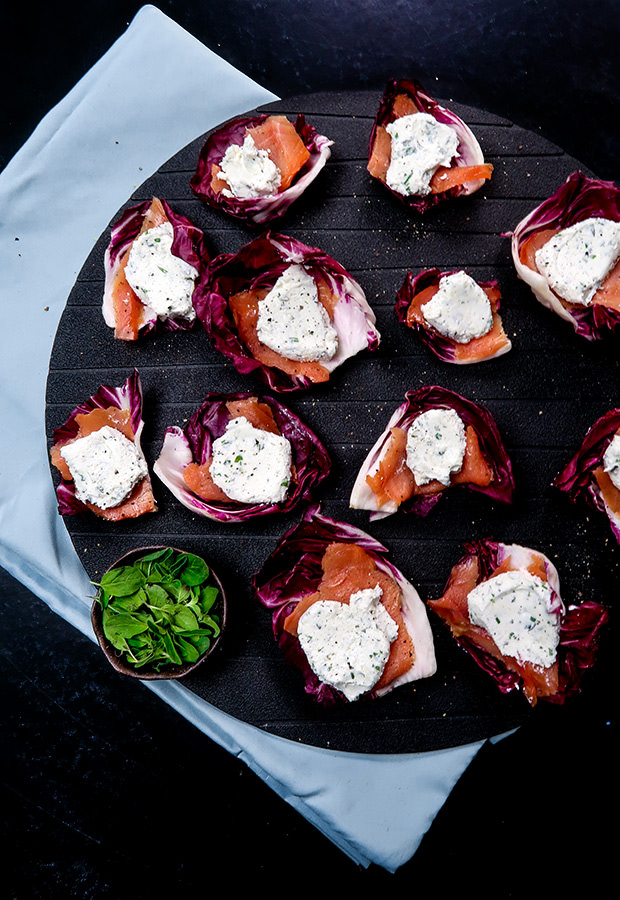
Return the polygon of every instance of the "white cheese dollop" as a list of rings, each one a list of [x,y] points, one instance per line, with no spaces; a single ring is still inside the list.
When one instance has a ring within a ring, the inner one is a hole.
[[[616,434],[606,448],[603,458],[603,467],[605,472],[609,474],[611,480],[615,487],[620,490],[620,435]]]
[[[210,475],[217,486],[232,500],[243,503],[278,503],[285,499],[291,479],[292,452],[290,442],[282,436],[254,427],[243,415],[229,420],[224,433],[213,442]]]
[[[281,182],[281,174],[279,169],[270,157],[269,151],[257,148],[251,134],[246,134],[242,145],[233,144],[228,147],[220,163],[220,170],[217,176],[228,183],[229,189],[224,188],[222,192],[225,196],[241,199],[254,199],[271,196],[277,193]]]
[[[169,222],[165,222],[145,231],[136,238],[132,245],[125,269],[125,277],[140,300],[160,317],[167,318],[178,316],[192,321],[195,317],[195,312],[191,300],[195,281],[199,274],[196,268],[172,253],[171,249],[174,237],[173,225]]]
[[[552,611],[552,594],[550,586],[547,582],[525,570],[505,571],[478,584],[467,596],[470,621],[488,632],[503,655],[511,656],[523,663],[527,661],[545,668],[556,662],[561,617],[557,611]]]
[[[257,333],[260,341],[274,351],[289,359],[303,361],[330,359],[336,354],[338,347],[338,333],[331,323],[328,313],[318,298],[318,289],[314,279],[302,265],[295,264],[288,267],[277,280],[271,290],[258,304]]]
[[[462,468],[466,446],[466,435],[464,423],[454,409],[437,409],[429,410],[417,416],[408,430],[406,449],[406,464],[412,472],[418,485],[423,485],[433,480],[437,480],[446,486],[450,484],[450,476]]]
[[[554,291],[566,301],[586,306],[590,304],[594,295],[620,258],[620,223],[600,217],[591,217],[560,231],[548,241],[535,254],[537,268]]]
[[[466,343],[487,333],[493,326],[493,315],[490,300],[481,286],[463,270],[441,277],[438,289],[429,302],[421,306],[421,311],[425,321],[443,335],[459,343]]]
[[[439,166],[448,166],[456,154],[459,142],[457,133],[448,125],[439,122],[431,115],[420,112],[398,118],[385,128],[391,137],[391,157],[386,176],[386,184],[395,191],[403,195],[424,195],[430,192],[430,180]]]
[[[147,476],[148,472],[146,462],[134,443],[114,427],[107,425],[61,448],[60,453],[66,462],[73,478],[77,499],[83,502],[89,502],[102,509],[107,509],[118,505],[129,495],[137,483]]]
[[[390,653],[390,646],[398,634],[398,626],[381,603],[382,588],[377,586],[353,593],[348,604],[335,601],[316,601],[301,616],[298,623],[298,639],[313,671],[322,682],[338,689],[351,701],[368,691],[379,681]]]

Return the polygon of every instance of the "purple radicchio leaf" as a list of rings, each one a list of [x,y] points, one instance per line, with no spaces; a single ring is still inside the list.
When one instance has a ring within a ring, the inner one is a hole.
[[[123,255],[131,246],[140,233],[144,219],[153,201],[148,200],[125,210],[112,227],[110,241],[104,256],[105,279],[102,311],[105,322],[111,329],[116,327],[113,296],[113,288]],[[173,229],[172,253],[196,269],[199,278],[209,263],[209,254],[206,247],[203,232],[199,229],[186,217],[174,211],[167,201],[160,199],[161,204]],[[161,318],[141,300],[142,306],[141,323],[139,329],[140,335],[145,335],[160,326],[170,331],[191,329],[197,320],[194,315]]]
[[[271,116],[266,113],[258,116],[238,118],[230,121],[212,133],[207,139],[200,152],[196,170],[190,182],[190,187],[198,198],[210,205],[241,221],[262,225],[284,215],[293,202],[298,199],[319,174],[330,157],[333,141],[320,134],[305,121],[305,117],[301,114],[296,117],[295,130],[311,155],[287,188],[273,195],[254,199],[246,199],[226,196],[222,191],[216,192],[211,185],[213,167],[219,165],[228,147],[232,145],[242,145],[248,129],[260,125]]]
[[[572,502],[583,499],[596,509],[607,515],[612,531],[618,543],[620,543],[620,519],[606,502],[601,492],[594,471],[603,465],[603,457],[608,445],[620,428],[620,408],[610,410],[599,418],[588,431],[579,449],[553,480],[552,486],[566,493]]]
[[[491,354],[478,356],[460,357],[456,354],[459,347],[466,347],[468,344],[460,344],[436,330],[433,326],[424,322],[414,321],[410,324],[407,320],[407,314],[412,302],[417,295],[428,288],[439,286],[440,279],[448,275],[454,274],[454,271],[440,271],[437,267],[421,271],[417,276],[408,273],[401,288],[398,292],[395,310],[399,322],[411,328],[438,358],[445,362],[457,364],[471,364],[496,358],[508,352],[512,346],[511,342],[506,336],[504,342]],[[476,282],[484,289],[500,290],[497,279],[485,282]],[[498,311],[500,307],[499,297],[494,303],[494,309]],[[495,312],[494,321],[497,317]]]
[[[211,393],[193,414],[184,430],[174,426],[166,429],[161,452],[153,467],[155,473],[181,503],[196,514],[225,523],[239,522],[258,516],[280,512],[288,512],[301,503],[309,500],[312,494],[330,472],[331,460],[319,438],[293,413],[274,398],[246,393],[225,394]],[[295,476],[284,500],[278,503],[246,504],[231,500],[227,502],[203,499],[189,489],[183,478],[183,470],[191,463],[204,464],[211,458],[213,441],[223,434],[232,416],[227,406],[227,402],[248,399],[254,396],[260,403],[268,405],[281,434],[290,442]]]
[[[367,533],[350,524],[336,521],[321,514],[319,506],[315,505],[306,510],[301,520],[284,535],[252,581],[254,593],[263,606],[271,612],[274,637],[288,662],[300,670],[304,679],[305,691],[320,704],[326,706],[349,702],[341,692],[318,679],[310,666],[297,637],[284,630],[285,620],[303,597],[316,592],[323,576],[321,561],[327,548],[332,543],[351,543],[361,547],[372,557],[376,566],[395,580],[401,591],[401,607],[404,621],[414,643],[415,659],[411,670],[378,691],[367,693],[367,697],[382,696],[396,687],[414,680],[431,676],[436,670],[434,643],[425,607],[414,587],[388,559],[386,548]]]
[[[135,370],[120,387],[101,385],[95,394],[82,403],[72,411],[64,424],[53,431],[53,446],[66,444],[76,438],[79,432],[79,425],[76,419],[76,415],[86,415],[96,409],[105,409],[112,407],[129,411],[131,428],[134,434],[134,443],[138,452],[142,457],[141,438],[144,425],[142,414],[143,395],[139,371]],[[77,498],[73,481],[61,481],[57,487],[58,509],[61,515],[76,515],[88,511],[88,507]]]
[[[505,236],[511,236],[511,250],[513,261],[518,277],[528,284],[538,301],[563,319],[571,323],[576,333],[590,341],[601,339],[620,326],[620,311],[595,303],[588,306],[566,303],[552,290],[544,276],[521,260],[521,250],[527,239],[541,231],[551,229],[562,230],[588,218],[598,217],[620,222],[620,189],[612,182],[591,178],[580,171],[570,174],[556,191],[519,222],[514,231]]]
[[[338,350],[330,360],[321,360],[321,365],[329,374],[348,359],[365,349],[373,350],[378,348],[380,337],[375,325],[376,318],[361,287],[340,264],[321,250],[284,235],[267,232],[244,246],[237,254],[222,254],[214,259],[208,271],[195,288],[193,300],[195,309],[214,347],[229,359],[241,374],[255,374],[275,391],[282,392],[308,388],[314,383],[305,375],[289,374],[278,368],[264,364],[254,357],[241,339],[229,303],[230,297],[245,290],[270,289],[282,273],[292,264],[300,264],[317,280],[322,279],[337,298],[332,323],[338,334]]]
[[[546,577],[551,589],[549,610],[557,614],[559,621],[559,642],[557,651],[558,669],[558,688],[556,694],[540,695],[540,699],[558,705],[563,704],[568,696],[579,691],[584,673],[595,663],[602,628],[608,622],[608,611],[604,605],[589,600],[577,606],[566,606],[561,598],[558,572],[552,562],[543,554],[515,544],[503,544],[490,539],[469,542],[464,545],[465,555],[454,568],[464,565],[474,557],[478,562],[478,573],[477,584],[491,577],[493,573],[508,557],[511,561],[511,568],[526,569],[543,558]],[[467,651],[479,666],[495,680],[500,690],[504,693],[523,688],[523,678],[520,673],[508,667],[502,658],[492,654],[476,639],[476,626],[464,630],[458,614],[454,616],[459,619],[454,635],[457,643]],[[431,600],[429,605],[449,624],[455,621],[445,609],[437,608]]]
[[[369,163],[372,155],[378,127],[384,128],[398,117],[394,111],[394,103],[397,96],[403,94],[410,97],[418,111],[432,115],[438,122],[450,126],[457,134],[459,141],[455,158],[452,162],[453,166],[476,166],[484,164],[484,157],[478,141],[472,131],[455,113],[439,104],[432,96],[427,93],[417,81],[409,79],[393,80],[389,82],[384,91],[370,136],[369,149]],[[421,196],[411,195],[405,196],[390,188],[382,178],[377,178],[390,192],[408,207],[422,213],[449,198],[470,195],[482,187],[486,179],[476,179],[441,192]]]
[[[511,462],[494,419],[488,410],[454,392],[438,386],[427,386],[414,391],[407,392],[405,401],[395,410],[386,427],[369,452],[355,480],[349,503],[352,508],[369,510],[371,521],[388,516],[398,511],[426,516],[440,500],[444,490],[434,494],[413,495],[398,506],[395,501],[389,500],[379,508],[376,496],[367,482],[367,476],[375,471],[383,454],[387,450],[392,428],[396,427],[407,430],[420,414],[434,408],[454,409],[466,426],[471,426],[477,435],[481,452],[493,472],[493,478],[487,487],[470,484],[458,485],[464,488],[485,494],[495,502],[512,503],[515,488]]]

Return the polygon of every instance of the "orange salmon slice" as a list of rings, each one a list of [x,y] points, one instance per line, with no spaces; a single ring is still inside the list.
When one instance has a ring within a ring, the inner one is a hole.
[[[440,598],[428,601],[428,605],[449,625],[452,633],[456,638],[466,636],[476,645],[495,658],[501,659],[506,667],[523,679],[523,691],[532,706],[536,705],[538,698],[544,696],[551,696],[557,693],[559,684],[559,666],[557,661],[551,666],[546,668],[527,662],[521,663],[515,658],[503,655],[487,631],[480,627],[472,624],[469,619],[467,599],[469,592],[477,585],[479,572],[477,557],[469,557],[453,567],[446,589]],[[543,558],[537,555],[534,561],[527,567],[528,571],[546,581],[547,577]],[[501,573],[515,568],[509,556],[488,576],[491,578]]]
[[[78,431],[75,437],[54,445],[50,452],[51,462],[58,470],[65,481],[73,481],[69,467],[60,452],[63,447],[102,428],[107,425],[113,427],[134,443],[135,437],[131,424],[131,416],[129,410],[111,406],[107,408],[96,408],[89,412],[75,415],[75,421],[78,426]],[[93,513],[102,518],[113,521],[136,517],[157,509],[149,478],[146,477],[134,487],[133,491],[119,504],[104,510],[88,502],[84,503]]]
[[[609,273],[593,297],[591,303],[601,305],[611,309],[620,310],[620,263],[619,261]],[[519,250],[520,262],[535,272],[539,271],[537,267],[535,254],[540,249],[555,235],[562,229],[555,228],[541,230],[532,234],[524,241]],[[570,303],[556,294],[559,301],[567,308],[573,308],[581,305]]]
[[[487,333],[464,344],[453,342],[456,360],[473,362],[479,360],[483,360],[493,356],[509,343],[508,338],[504,330],[498,308],[498,303],[501,298],[500,290],[492,286],[482,287],[490,301],[492,312],[492,326]],[[411,327],[416,324],[420,324],[426,328],[432,327],[427,324],[422,313],[422,306],[429,302],[439,289],[439,285],[431,285],[418,293],[413,297],[407,312],[407,324]]]
[[[367,476],[366,481],[375,495],[379,508],[390,500],[400,505],[414,495],[422,495],[435,494],[446,489],[445,485],[435,479],[423,485],[418,485],[413,474],[406,464],[406,452],[407,430],[397,427],[393,427],[388,444],[375,473]],[[450,485],[470,484],[482,487],[488,486],[493,479],[493,470],[481,452],[478,437],[472,426],[466,426],[466,445],[463,464],[460,470],[451,476]]]
[[[130,245],[122,255],[112,285],[112,296],[115,325],[114,335],[116,339],[128,341],[137,340],[142,319],[144,306],[127,281],[125,271],[131,249]],[[147,230],[169,220],[159,198],[154,197],[144,217],[139,234],[143,233]]]
[[[280,433],[271,409],[268,404],[259,402],[257,397],[251,397],[226,402],[226,406],[232,418],[244,417],[256,428],[276,434]],[[213,480],[210,473],[211,459],[210,457],[204,464],[190,463],[183,471],[183,478],[189,489],[203,499],[209,501],[230,502],[230,498],[225,493]]]
[[[377,567],[374,560],[361,546],[347,543],[331,543],[326,549],[322,562],[323,575],[317,591],[304,597],[285,620],[284,629],[296,637],[299,620],[305,611],[314,603],[320,600],[348,603],[353,593],[380,585],[382,592],[381,602],[398,626],[398,636],[392,644],[387,662],[380,679],[372,690],[377,690],[387,685],[412,667],[415,656],[413,641],[404,624],[401,607],[401,590],[393,579]]]
[[[290,375],[305,377],[314,383],[329,381],[329,371],[318,362],[290,360],[260,342],[257,332],[258,312],[258,303],[268,294],[268,289],[242,291],[231,296],[228,301],[240,339],[254,358],[267,366],[279,369]],[[338,299],[320,279],[317,283],[319,301],[323,304],[331,319],[333,315],[333,311]]]

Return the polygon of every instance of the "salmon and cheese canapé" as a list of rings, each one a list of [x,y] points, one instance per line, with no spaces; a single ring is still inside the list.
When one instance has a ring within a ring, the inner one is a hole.
[[[501,502],[511,502],[514,488],[511,463],[493,419],[485,409],[443,388],[433,386],[408,393],[406,400],[393,414],[388,425],[369,453],[357,476],[350,498],[350,507],[370,510],[372,519],[392,514],[400,509],[426,515],[446,490],[460,485],[484,493]]]
[[[397,296],[396,313],[401,322],[417,332],[434,354],[444,361],[457,364],[471,364],[499,357],[510,351],[512,344],[505,332],[499,311],[501,295],[497,282],[477,282],[464,271],[441,272],[437,269],[428,269],[415,276],[408,274]]]
[[[192,296],[196,281],[208,259],[204,243],[204,234],[185,217],[175,213],[165,200],[155,197],[149,202],[145,202],[127,210],[113,227],[110,242],[105,255],[105,282],[102,308],[104,319],[118,340],[135,341],[161,323],[168,329],[192,327],[196,319]]]
[[[298,115],[294,124],[285,115],[263,115],[232,120],[211,134],[200,151],[196,172],[189,183],[195,194],[204,201],[236,218],[262,224],[282,215],[317,176],[330,157],[332,141],[307,124],[303,115]]]
[[[102,387],[92,398],[74,411],[64,425],[54,433],[54,442],[50,452],[51,462],[63,478],[57,489],[60,513],[70,515],[89,510],[99,517],[112,521],[134,518],[157,509],[152,489],[148,467],[140,446],[140,437],[142,428],[141,409],[141,389],[138,376],[136,372],[119,388]]]
[[[385,185],[397,196],[411,207],[423,211],[446,197],[474,193],[492,176],[492,165],[486,163],[477,140],[466,124],[455,114],[441,106],[415,81],[403,79],[390,82],[385,90],[371,135],[369,158],[367,167],[369,174]]]
[[[512,257],[518,276],[529,285],[539,302],[573,325],[576,333],[590,340],[599,339],[620,326],[620,189],[613,183],[590,178],[579,172],[573,172],[551,197],[544,201],[523,219],[512,232]]]
[[[195,514],[225,522],[238,522],[256,515],[288,511],[312,494],[316,487],[329,474],[331,461],[322,443],[305,423],[274,398],[257,396],[249,393],[227,394],[208,394],[182,431],[178,426],[167,427],[160,453],[154,464],[154,471],[178,500]]]
[[[395,567],[385,561],[385,548],[359,530],[322,516],[316,508],[305,515],[301,523],[285,536],[254,581],[254,588],[261,602],[272,610],[276,638],[287,659],[303,672],[306,691],[319,702],[355,701],[363,697],[382,696],[396,687],[434,674],[436,667],[433,639],[424,605],[413,587]]]

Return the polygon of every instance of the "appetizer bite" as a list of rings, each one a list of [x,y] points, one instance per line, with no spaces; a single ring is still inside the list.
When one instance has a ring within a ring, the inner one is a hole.
[[[403,79],[390,81],[385,90],[370,137],[368,172],[410,208],[423,212],[445,199],[474,193],[491,177],[493,167],[485,162],[479,143],[467,125],[453,112],[443,107],[424,90],[417,81]]]
[[[89,511],[102,518],[112,521],[134,518],[157,509],[153,493],[147,464],[140,443],[144,422],[142,416],[142,389],[138,373],[135,369],[133,374],[119,387],[101,386],[95,394],[75,409],[64,424],[53,432],[53,445],[50,452],[52,463],[60,473],[62,480],[57,488],[58,510],[63,515],[74,515]]]
[[[540,699],[562,704],[568,695],[579,691],[584,671],[592,666],[595,660],[600,632],[609,617],[605,606],[591,601],[567,608],[561,598],[558,572],[548,558],[540,552],[514,544],[502,544],[489,539],[465,544],[465,556],[453,567],[443,596],[427,603],[449,627],[456,640],[473,658],[482,669],[492,676],[503,694],[519,688],[533,707]]]
[[[519,223],[512,234],[511,249],[517,275],[528,284],[539,302],[571,324],[577,334],[589,340],[596,340],[615,330],[620,323],[620,189],[614,183],[590,178],[578,171],[571,174],[555,193],[537,207]]]
[[[464,271],[441,272],[436,268],[421,271],[416,277],[409,272],[398,294],[395,309],[399,321],[413,329],[436,356],[449,363],[470,364],[495,358],[508,352],[512,345],[504,330],[499,312],[501,295],[497,281],[477,282]]]
[[[573,502],[583,499],[593,507],[606,515],[615,538],[620,544],[620,409],[616,408],[609,411],[599,418],[588,431],[580,448],[553,481],[552,485],[567,494]]]
[[[350,498],[350,508],[369,510],[371,520],[388,516],[400,510],[426,516],[439,500],[446,490],[459,485],[485,494],[495,501],[512,503],[514,484],[511,462],[494,419],[486,409],[453,392],[438,386],[429,386],[405,393],[406,400],[395,410],[386,427],[370,451],[358,473]]]
[[[322,251],[280,234],[267,233],[246,244],[237,254],[222,254],[213,260],[207,276],[197,285],[194,295],[194,306],[215,348],[230,359],[240,373],[254,373],[276,391],[293,391],[328,381],[332,372],[345,361],[365,349],[376,349],[380,339],[375,323],[376,319],[361,287],[340,264]]]
[[[287,660],[302,672],[306,692],[319,703],[325,705],[384,695],[396,687],[435,674],[436,664],[433,639],[425,608],[416,590],[395,566],[387,560],[387,549],[361,530],[321,515],[317,506],[307,510],[300,522],[285,535],[253,580],[255,594],[263,605],[271,611],[274,635]]]
[[[330,157],[333,142],[306,123],[303,115],[298,115],[294,125],[285,116],[264,114],[253,117],[242,117],[229,122],[211,134],[200,152],[196,171],[190,182],[191,189],[201,200],[239,220],[261,224],[281,216],[317,176]]]
[[[195,282],[206,266],[209,259],[204,243],[204,234],[185,217],[174,212],[165,200],[154,197],[150,202],[146,201],[125,211],[113,227],[104,260],[105,280],[102,310],[105,323],[114,330],[114,338],[131,342],[152,330],[160,323],[168,330],[191,328],[196,319],[192,298]]]
[[[174,426],[166,430],[161,451],[153,470],[179,501],[195,514],[225,522],[239,522],[255,516],[288,511],[309,498],[314,490],[329,473],[332,462],[318,437],[293,413],[273,398],[256,396],[249,393],[223,394],[211,393],[192,416],[184,430]]]

